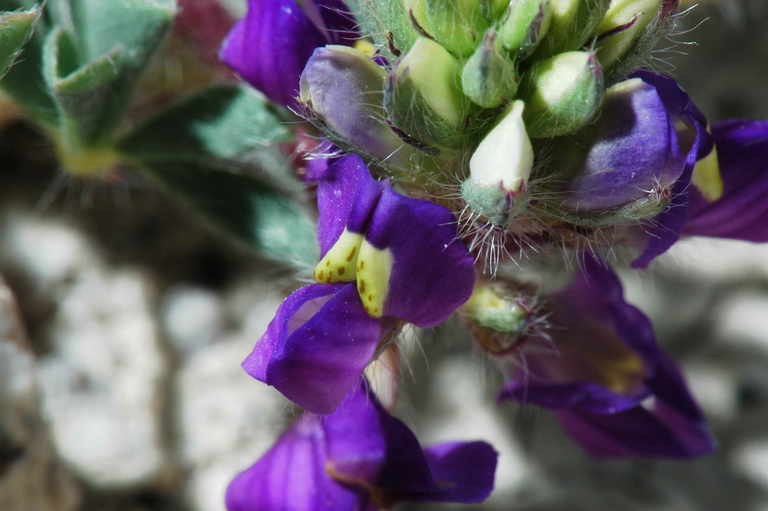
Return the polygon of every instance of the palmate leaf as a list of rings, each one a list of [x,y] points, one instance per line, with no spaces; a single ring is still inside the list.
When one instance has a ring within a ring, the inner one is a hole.
[[[204,165],[208,168],[246,173],[255,168],[274,185],[289,190],[296,190],[296,180],[292,178],[291,168],[276,144],[291,141],[291,134],[273,107],[261,94],[247,87],[230,85],[212,87],[172,107],[145,122],[120,142],[120,150],[128,155],[145,163],[157,163],[187,161]]]
[[[137,81],[168,30],[175,14],[175,0],[70,0],[68,10],[62,6],[54,11],[54,18],[66,26],[71,23],[72,33],[60,26],[48,36],[44,52],[45,77],[61,116],[61,125],[66,140],[76,141],[83,146],[96,146],[109,143],[129,104]],[[66,65],[62,60],[62,51],[75,56],[76,66]]]
[[[6,71],[0,82],[0,88],[22,107],[36,120],[45,125],[55,125],[57,118],[57,109],[47,90],[42,74],[42,40],[45,30],[45,24],[38,15],[38,22],[33,25],[32,30],[12,65]],[[15,10],[20,13],[41,7],[35,7],[36,2],[21,0],[0,0],[0,11],[10,11]]]
[[[29,10],[16,12],[0,12],[0,78],[2,78],[20,53],[23,46],[31,37],[34,30],[35,23],[39,19],[41,12],[41,8],[37,7]]]
[[[213,87],[170,108],[142,124],[120,142],[118,150],[129,159],[134,161],[170,191],[181,198],[217,226],[233,234],[266,257],[302,268],[313,265],[317,259],[314,223],[304,207],[290,197],[299,197],[300,184],[277,144],[291,140],[291,134],[269,102],[259,93],[248,88],[233,85]],[[259,179],[244,174],[258,172]]]
[[[188,163],[155,162],[144,166],[148,174],[215,226],[229,233],[266,258],[302,269],[310,268],[316,263],[319,253],[315,239],[314,224],[308,212],[298,203],[274,188],[247,177],[211,170],[199,165]]]

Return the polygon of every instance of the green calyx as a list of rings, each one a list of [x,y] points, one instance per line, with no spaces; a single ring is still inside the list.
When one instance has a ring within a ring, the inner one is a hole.
[[[514,63],[503,55],[498,45],[497,33],[489,30],[484,37],[482,42],[464,66],[461,77],[462,91],[474,103],[485,108],[494,108],[500,106],[504,101],[514,97],[518,87],[518,78]]]
[[[593,52],[567,52],[534,63],[525,77],[519,94],[526,102],[525,118],[530,136],[534,138],[553,137],[572,133],[584,126],[592,119],[600,107],[604,91],[604,84],[602,68]]]
[[[498,28],[500,42],[503,48],[511,53],[519,60],[526,58],[534,51],[542,39],[548,32],[551,20],[551,11],[548,0],[511,0],[505,15]]]
[[[468,111],[469,103],[461,91],[459,62],[435,41],[421,36],[414,44],[410,51],[398,62],[395,70],[388,81],[384,97],[385,107],[389,118],[393,124],[413,138],[427,145],[454,147],[460,145],[464,139],[464,121]]]

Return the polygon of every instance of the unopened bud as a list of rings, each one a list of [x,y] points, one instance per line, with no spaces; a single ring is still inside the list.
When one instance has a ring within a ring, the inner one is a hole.
[[[462,87],[464,94],[476,104],[485,108],[494,108],[502,104],[505,99],[513,97],[517,91],[518,81],[514,63],[501,54],[497,46],[497,35],[495,31],[488,31],[475,52],[465,65],[462,72]]]
[[[513,53],[518,60],[522,60],[533,52],[550,27],[551,13],[548,0],[511,0],[507,12],[498,29],[500,42],[503,48]]]
[[[592,38],[596,36],[595,31],[603,18],[610,4],[610,0],[549,0],[551,15],[551,23],[547,35],[542,41],[536,53],[536,58],[543,58],[570,50],[578,50]]]
[[[535,138],[559,136],[574,132],[589,122],[600,107],[604,90],[604,83],[602,69],[594,54],[590,52],[567,52],[535,63],[524,79],[519,96],[525,100],[527,105],[525,118],[530,136]]]
[[[480,42],[486,30],[494,20],[494,15],[498,5],[496,0],[492,3],[488,0],[405,0],[411,7],[417,22],[439,43],[454,55],[460,58],[470,56]],[[423,4],[423,10],[419,4]]]
[[[388,82],[384,100],[389,118],[396,127],[422,143],[450,146],[457,144],[461,139],[463,123],[468,103],[460,91],[460,70],[458,62],[440,45],[425,37],[420,37],[405,57],[399,62],[393,75]]]
[[[600,61],[606,68],[629,53],[633,47],[643,34],[648,26],[659,16],[662,8],[662,0],[612,0],[609,9],[597,29],[600,36],[600,42],[597,50]]]
[[[332,132],[328,136],[343,145],[351,146],[374,157],[384,159],[395,153],[399,153],[402,142],[383,120],[385,115],[382,105],[386,73],[363,53],[351,47],[331,45],[315,50],[305,67],[300,80],[300,100],[313,114],[319,116],[318,123]]]
[[[470,207],[493,223],[504,224],[525,206],[525,191],[534,161],[534,152],[523,121],[524,103],[517,99],[506,111],[499,122],[478,145],[469,162],[470,176],[462,185],[462,196]]]
[[[467,320],[476,340],[482,348],[495,355],[503,355],[518,346],[529,332],[532,321],[532,309],[524,303],[522,298],[508,295],[501,286],[485,283],[478,283],[475,288],[471,297],[461,309],[462,317]]]

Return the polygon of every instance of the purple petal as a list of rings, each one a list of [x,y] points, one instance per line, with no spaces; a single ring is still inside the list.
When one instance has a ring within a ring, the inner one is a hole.
[[[259,461],[236,477],[227,490],[228,511],[339,510],[373,509],[373,505],[387,507],[401,500],[426,500],[476,502],[485,499],[492,490],[497,456],[492,447],[483,442],[459,442],[442,444],[423,450],[413,433],[400,421],[387,413],[364,381],[347,396],[334,413],[323,417],[306,412]]]
[[[331,163],[318,185],[317,200],[319,214],[317,231],[322,256],[331,248],[345,228],[357,233],[362,233],[367,226],[372,212],[378,201],[383,185],[372,178],[362,158],[354,154],[349,154]]]
[[[624,300],[620,281],[608,267],[588,255],[584,263],[584,270],[567,289],[552,297],[553,311],[551,320],[555,327],[551,332],[555,353],[525,353],[526,371],[520,371],[506,385],[500,398],[534,403],[554,409],[570,434],[592,454],[603,456],[692,456],[713,450],[713,440],[707,429],[705,419],[691,395],[675,363],[657,345],[649,320],[637,309]],[[649,396],[656,402],[651,410],[642,405]],[[619,348],[618,341],[637,358],[632,358]],[[641,361],[642,372],[638,371],[637,361]]]
[[[714,442],[704,423],[692,423],[679,417],[675,410],[659,402],[654,409],[648,410],[641,406],[616,414],[594,414],[578,411],[565,411],[558,413],[558,417],[569,434],[591,455],[599,457],[624,457],[628,456],[686,458],[706,454],[714,450]]]
[[[551,298],[552,314],[550,320],[555,327],[552,331],[552,346],[548,349],[524,353],[526,370],[517,372],[516,376],[506,384],[500,398],[514,399],[556,409],[573,408],[598,413],[613,413],[636,406],[650,394],[645,381],[652,372],[659,351],[648,319],[638,310],[624,300],[620,281],[608,267],[588,255],[583,263],[584,269],[568,287]]]
[[[721,198],[713,202],[706,201],[695,188],[690,191],[690,217],[683,232],[688,235],[698,235],[731,238],[760,242],[768,242],[768,121],[751,121],[733,120],[716,124],[713,129],[713,135],[717,149],[721,174],[724,185],[724,192]]]
[[[565,203],[570,208],[582,210],[603,210],[619,206],[645,197],[650,189],[657,185],[665,186],[675,182],[684,168],[679,153],[677,135],[659,91],[650,84],[641,82],[639,87],[607,96],[599,117],[590,132],[593,141],[579,175],[570,185],[568,198]]]
[[[632,263],[633,268],[645,268],[654,258],[668,250],[678,239],[688,217],[688,191],[693,169],[697,161],[705,156],[711,151],[712,141],[706,130],[706,119],[687,94],[673,78],[642,70],[631,75],[642,79],[656,88],[665,105],[673,126],[682,121],[694,128],[695,136],[685,156],[684,168],[679,178],[672,187],[671,196],[671,207],[646,224],[642,226],[643,251]]]
[[[354,283],[329,285],[317,284],[303,287],[286,298],[263,336],[243,363],[244,369],[253,377],[275,387],[287,397],[306,409],[316,413],[330,413],[360,381],[362,372],[374,353],[382,332],[381,322],[367,314],[361,304]]]
[[[333,472],[340,481],[363,488],[373,488],[381,504],[391,504],[401,500],[475,502],[485,499],[492,492],[497,456],[496,451],[485,442],[458,442],[442,444],[423,450],[415,436],[403,422],[387,413],[372,393],[359,391],[345,401],[333,415],[325,417],[323,421],[329,446],[329,457]]]
[[[307,15],[313,22],[324,34],[330,43],[348,45],[352,45],[356,39],[360,37],[357,31],[357,24],[349,9],[342,0],[306,0],[302,5]]]
[[[226,495],[226,504],[228,511],[330,511],[358,509],[360,498],[358,493],[332,480],[324,471],[328,453],[324,444],[325,437],[320,417],[306,413],[286,431],[269,451],[252,466],[239,474],[229,485]]]
[[[299,78],[306,63],[315,48],[326,44],[327,40],[318,28],[311,21],[294,0],[249,0],[248,12],[245,17],[234,26],[225,40],[220,51],[220,59],[254,87],[260,90],[273,101],[288,106],[295,106],[299,88]]]
[[[458,238],[455,217],[445,208],[429,201],[410,198],[395,192],[386,184],[370,223],[366,238],[375,248],[391,250],[394,261],[389,283],[389,293],[384,309],[384,314],[408,321],[422,327],[430,327],[442,322],[470,297],[473,288],[475,276],[473,259]]]

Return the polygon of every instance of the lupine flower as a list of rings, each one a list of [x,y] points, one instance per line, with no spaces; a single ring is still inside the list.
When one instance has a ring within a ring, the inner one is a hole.
[[[552,328],[549,332],[551,339],[529,339],[517,349],[516,356],[523,362],[505,385],[501,398],[540,405],[554,410],[571,436],[590,453],[597,456],[641,456],[690,457],[713,451],[714,443],[702,414],[690,393],[675,363],[657,344],[650,322],[639,310],[624,300],[620,281],[610,269],[589,255],[581,271],[569,286],[549,299]]]
[[[712,155],[715,175],[723,179],[721,196],[713,200],[700,191],[699,187],[690,187],[688,217],[683,229],[683,234],[723,237],[759,242],[768,241],[768,176],[768,121],[751,121],[733,120],[714,124],[712,131],[715,149]]]
[[[348,154],[331,164],[318,184],[318,235],[322,257],[315,270],[316,284],[303,287],[292,294],[283,302],[264,335],[244,362],[244,369],[254,377],[275,387],[302,407],[316,413],[330,413],[357,384],[365,367],[374,355],[385,333],[402,320],[424,327],[433,326],[443,321],[470,296],[474,281],[473,261],[456,234],[455,219],[447,209],[428,201],[410,198],[395,192],[389,184],[374,180],[360,157]]]
[[[299,77],[306,62],[316,47],[330,43],[351,44],[355,37],[354,20],[347,14],[347,10],[342,0],[311,0],[304,2],[304,10],[293,0],[249,0],[247,15],[234,26],[220,50],[220,59],[243,78],[272,100],[283,105],[296,106]]]
[[[386,412],[366,383],[362,382],[347,397],[333,414],[322,416],[306,412],[278,439],[274,446],[253,465],[238,475],[229,486],[226,499],[229,511],[345,511],[387,508],[401,500],[426,501],[477,502],[485,499],[492,490],[497,459],[496,451],[486,442],[449,442],[422,448],[415,436],[404,423]]]

